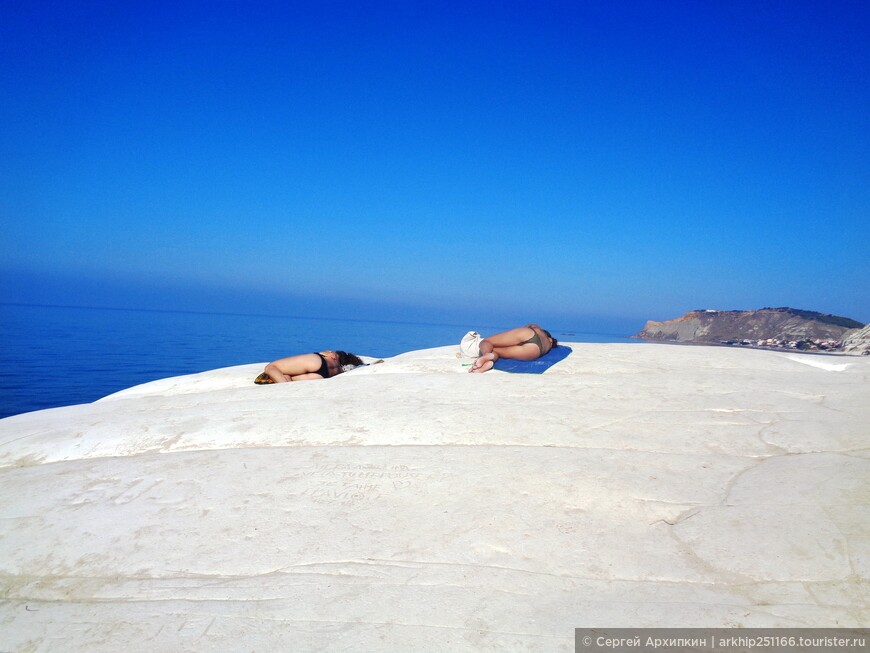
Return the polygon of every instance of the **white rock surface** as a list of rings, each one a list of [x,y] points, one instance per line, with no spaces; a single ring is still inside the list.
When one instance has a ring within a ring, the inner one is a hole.
[[[522,651],[572,651],[574,627],[711,626],[869,626],[870,582],[870,359],[818,366],[801,356],[755,350],[664,345],[572,344],[575,353],[542,375],[468,374],[450,347],[413,352],[324,381],[261,386],[251,384],[263,364],[235,367],[141,385],[92,404],[19,415],[0,422],[0,651]]]
[[[843,352],[860,355],[868,355],[870,352],[870,323],[861,329],[851,332],[844,341],[843,346]]]

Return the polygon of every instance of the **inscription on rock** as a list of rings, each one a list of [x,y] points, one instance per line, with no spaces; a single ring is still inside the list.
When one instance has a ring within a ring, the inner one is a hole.
[[[347,505],[352,505],[365,501],[374,501],[393,493],[411,490],[430,481],[446,478],[450,475],[445,472],[434,472],[411,468],[402,464],[355,463],[326,463],[316,465],[313,469],[301,471],[290,478],[308,481],[309,485],[300,493],[316,503]]]

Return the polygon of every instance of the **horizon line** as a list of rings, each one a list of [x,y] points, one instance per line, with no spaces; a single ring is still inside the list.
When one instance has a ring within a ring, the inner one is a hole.
[[[47,308],[57,308],[120,311],[202,315],[214,315],[244,317],[282,318],[350,322],[356,322],[382,324],[396,324],[458,327],[468,329],[467,325],[453,323],[435,322],[419,322],[404,320],[384,320],[353,318],[313,316],[305,316],[286,314],[251,313],[239,312],[217,311],[203,311],[176,309],[143,308],[108,306],[95,306],[60,304],[49,304],[18,302],[0,302],[0,306],[9,306]],[[627,338],[631,338],[631,334],[560,329],[560,335],[584,334]],[[486,327],[501,329],[505,327],[494,325],[480,325]]]

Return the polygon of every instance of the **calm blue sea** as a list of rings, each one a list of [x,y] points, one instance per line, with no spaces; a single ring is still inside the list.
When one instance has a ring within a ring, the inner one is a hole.
[[[388,357],[411,350],[457,343],[471,327],[487,334],[516,325],[446,325],[266,316],[0,304],[0,417],[47,408],[90,402],[130,386],[166,377],[189,374],[227,366],[267,361],[293,354],[330,349],[341,349],[362,355]],[[554,331],[554,337],[577,342],[631,342],[625,337],[595,334]]]

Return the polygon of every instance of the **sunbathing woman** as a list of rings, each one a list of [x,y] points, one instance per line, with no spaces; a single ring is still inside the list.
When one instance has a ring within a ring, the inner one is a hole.
[[[312,380],[330,378],[356,366],[363,365],[363,361],[355,355],[341,351],[324,351],[322,352],[298,355],[277,360],[266,365],[264,372],[255,379],[255,383],[260,384],[280,383],[292,381]]]
[[[517,328],[488,337],[480,342],[480,355],[476,360],[469,371],[475,373],[481,373],[489,370],[499,358],[505,358],[523,360],[534,360],[546,354],[558,344],[556,339],[538,325],[532,324],[523,327]]]

